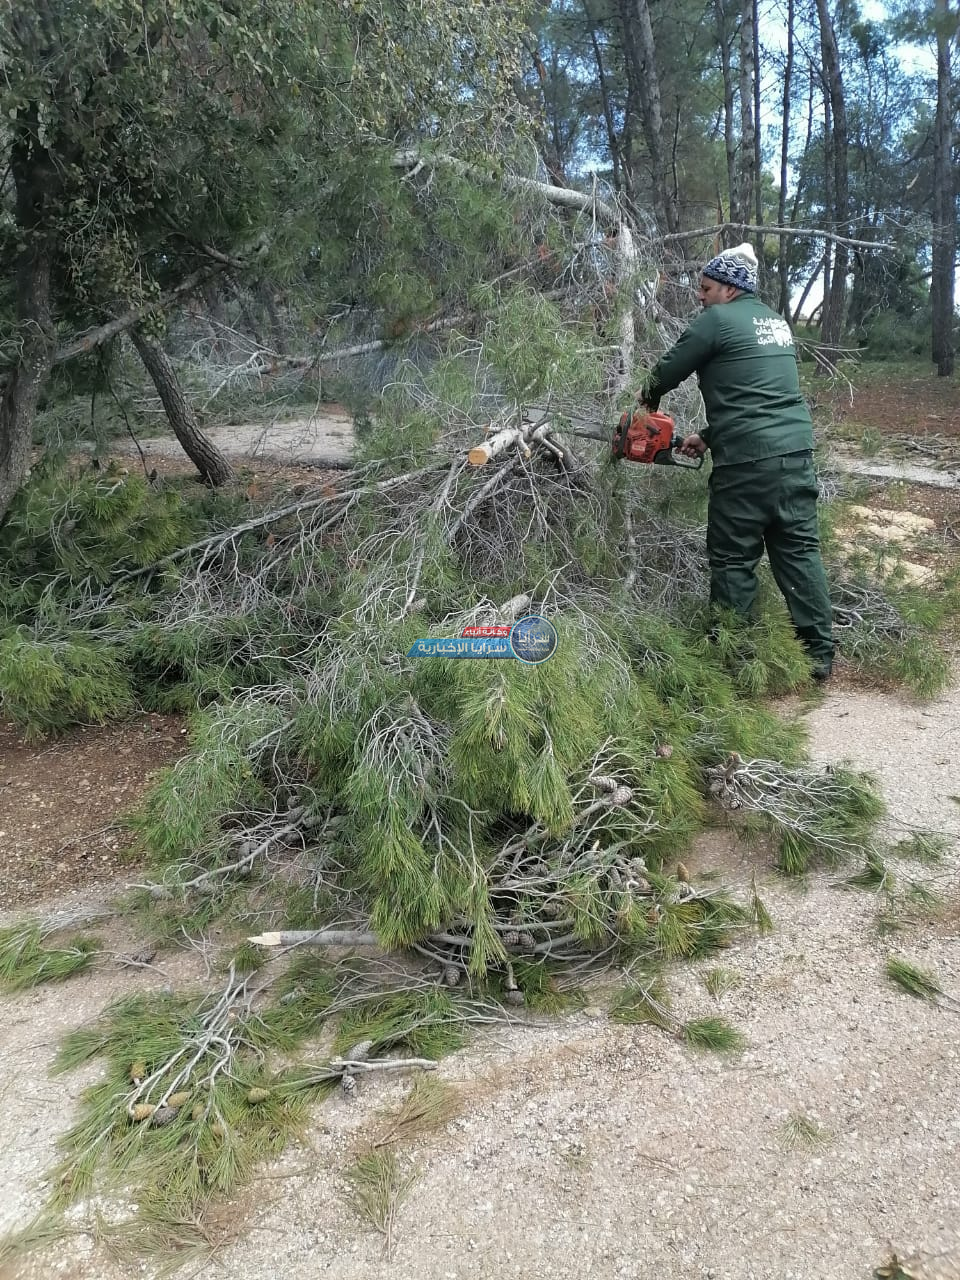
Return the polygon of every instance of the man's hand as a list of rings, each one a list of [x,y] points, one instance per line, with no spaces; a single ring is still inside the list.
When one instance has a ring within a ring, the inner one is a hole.
[[[693,433],[684,438],[680,446],[680,452],[685,455],[691,457],[700,457],[707,451],[707,444],[698,433]]]

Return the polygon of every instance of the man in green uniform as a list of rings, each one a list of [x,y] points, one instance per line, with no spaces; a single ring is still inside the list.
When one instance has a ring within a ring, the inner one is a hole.
[[[682,451],[692,457],[711,451],[713,468],[709,483],[707,547],[711,576],[711,603],[748,617],[757,593],[756,568],[766,547],[773,575],[787,603],[795,631],[809,653],[815,678],[822,681],[831,675],[834,650],[831,603],[820,551],[816,504],[818,491],[812,460],[813,432],[811,417],[800,392],[796,352],[788,322],[756,298],[758,263],[751,245],[745,243],[716,255],[703,269],[699,293],[703,311],[653,369],[639,399],[654,410],[663,395],[697,372],[708,427],[684,438]]]

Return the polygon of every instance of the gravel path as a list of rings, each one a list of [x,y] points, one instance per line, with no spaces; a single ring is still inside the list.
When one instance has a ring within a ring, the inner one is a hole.
[[[440,1075],[462,1091],[460,1116],[411,1152],[420,1173],[398,1215],[394,1256],[389,1261],[346,1203],[343,1172],[407,1087],[403,1082],[368,1084],[355,1101],[335,1099],[320,1111],[307,1141],[270,1166],[233,1209],[236,1234],[198,1275],[244,1280],[282,1274],[284,1280],[486,1280],[579,1274],[595,1280],[866,1280],[890,1252],[922,1255],[914,1273],[922,1280],[960,1280],[960,1045],[957,1016],[902,995],[881,974],[888,948],[937,970],[945,989],[960,994],[960,913],[955,904],[960,848],[936,874],[953,896],[953,911],[889,941],[876,935],[877,898],[868,893],[838,891],[829,875],[814,876],[805,888],[786,884],[764,870],[759,851],[722,832],[705,836],[689,863],[693,871],[715,869],[744,885],[755,867],[777,928],[768,938],[747,937],[721,957],[744,981],[716,1004],[702,985],[706,965],[678,968],[672,986],[683,1014],[723,1013],[748,1036],[748,1049],[732,1062],[695,1053],[648,1027],[617,1027],[598,1005],[547,1028],[515,1027],[482,1037],[441,1064]],[[878,774],[896,822],[960,834],[960,690],[925,708],[887,695],[833,690],[808,717],[813,752],[822,762],[847,759]],[[140,979],[93,976],[60,992],[42,991],[0,1002],[5,1032],[0,1057],[0,1180],[14,1192],[0,1202],[0,1227],[25,1221],[55,1137],[69,1120],[79,1081],[50,1082],[44,1071],[61,1031],[93,1013],[117,988]],[[129,1277],[78,1237],[52,1255],[26,1262],[2,1280],[91,1276],[111,1280]],[[784,1125],[800,1112],[827,1131],[822,1147],[789,1150]]]

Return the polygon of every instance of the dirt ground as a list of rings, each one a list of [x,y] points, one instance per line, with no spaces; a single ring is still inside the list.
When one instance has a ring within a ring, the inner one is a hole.
[[[3,874],[0,878],[0,909],[26,905],[51,895],[114,880],[127,860],[133,837],[122,818],[136,807],[155,771],[181,754],[186,730],[181,718],[144,713],[124,725],[78,729],[54,741],[34,746],[26,745],[13,726],[0,722],[0,838],[4,847]]]
[[[772,874],[763,851],[720,829],[703,837],[689,862],[693,876],[714,870],[744,893],[755,870],[777,926],[769,938],[746,935],[721,960],[740,975],[740,985],[715,1002],[702,985],[707,964],[678,967],[670,985],[685,1017],[720,1011],[747,1035],[749,1047],[733,1061],[697,1054],[648,1027],[621,1027],[608,1018],[603,990],[583,1013],[543,1025],[518,1024],[481,1035],[441,1065],[439,1074],[461,1091],[460,1113],[443,1131],[406,1153],[419,1172],[398,1216],[393,1260],[349,1208],[344,1176],[362,1138],[373,1134],[408,1083],[369,1083],[354,1101],[338,1098],[319,1108],[307,1139],[260,1173],[252,1188],[219,1215],[224,1234],[212,1261],[186,1274],[249,1280],[280,1272],[288,1279],[498,1280],[555,1273],[641,1280],[865,1280],[893,1246],[901,1256],[921,1251],[923,1280],[958,1280],[960,1273],[960,1053],[956,1014],[909,998],[882,977],[883,957],[891,948],[937,971],[946,990],[960,995],[960,846],[931,875],[948,902],[932,918],[885,943],[877,937],[877,896],[838,889],[835,872],[788,885]],[[199,979],[203,967],[195,953],[173,952],[156,970],[121,970],[107,961],[65,986],[0,998],[4,1032],[0,1058],[0,1230],[24,1223],[38,1203],[56,1145],[96,1067],[53,1080],[46,1072],[57,1040],[121,993]],[[876,772],[899,834],[922,826],[960,840],[960,689],[926,707],[883,693],[836,688],[807,717],[813,755],[825,762],[847,758]],[[2,1280],[115,1279],[156,1274],[116,1263],[80,1233],[50,1252],[18,1263]],[[823,1127],[822,1146],[791,1149],[787,1125],[801,1114]],[[108,951],[123,951],[131,939],[110,935]]]
[[[808,394],[814,409],[833,414],[838,421],[869,427],[884,435],[911,434],[921,438],[931,435],[958,438],[960,434],[960,392],[956,378],[939,378],[930,373],[922,373],[915,369],[886,371],[880,366],[853,372],[851,384],[841,383],[820,390],[815,381]]]

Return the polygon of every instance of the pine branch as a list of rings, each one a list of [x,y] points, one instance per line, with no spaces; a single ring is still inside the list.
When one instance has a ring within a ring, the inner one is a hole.
[[[55,366],[91,352],[122,333],[128,332],[150,316],[170,309],[184,298],[225,269],[227,263],[219,263],[200,268],[186,276],[179,284],[154,300],[142,303],[98,327],[75,336],[57,350],[53,358]]]
[[[855,248],[879,250],[892,252],[896,249],[895,245],[885,242],[859,240],[821,229],[777,226],[728,222],[688,231],[667,234],[662,237],[663,242],[678,242],[707,236],[714,237],[728,231],[732,231],[738,234],[752,232],[785,237],[795,237],[829,241]]]
[[[495,182],[506,190],[536,193],[552,204],[597,215],[612,228],[619,227],[623,217],[615,206],[597,196],[504,172],[487,170],[453,156],[440,153],[428,153],[414,150],[396,152],[391,162],[394,168],[413,171],[425,167],[446,167],[459,174],[483,182]]]

